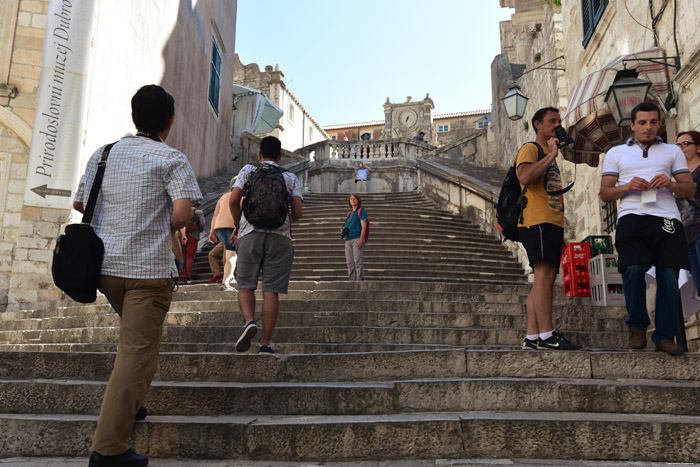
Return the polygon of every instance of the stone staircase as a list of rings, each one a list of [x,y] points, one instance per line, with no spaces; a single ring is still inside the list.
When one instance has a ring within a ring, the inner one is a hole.
[[[423,459],[508,458],[691,462],[700,458],[700,353],[675,357],[649,351],[627,351],[623,308],[591,306],[588,299],[563,297],[560,289],[555,291],[555,322],[568,336],[586,346],[582,352],[523,351],[518,348],[525,328],[525,300],[530,286],[499,270],[484,246],[496,252],[498,244],[484,241],[472,267],[454,270],[456,279],[440,281],[420,275],[428,267],[425,256],[415,272],[410,253],[428,254],[418,249],[385,249],[407,234],[381,225],[392,213],[381,214],[380,204],[365,204],[373,223],[367,254],[368,279],[362,283],[317,278],[345,276],[339,239],[307,240],[327,215],[327,235],[336,236],[346,211],[335,202],[328,208],[321,202],[331,196],[311,195],[305,207],[306,224],[295,226],[295,279],[283,300],[274,339],[277,355],[258,354],[256,346],[242,355],[232,350],[242,325],[235,292],[221,291],[215,283],[181,286],[166,319],[159,370],[145,403],[151,415],[135,427],[132,445],[137,452],[161,459],[224,459],[317,462],[403,459],[406,466]],[[51,310],[4,313],[0,318],[0,457],[87,457],[104,389],[113,364],[119,321],[102,296],[94,305],[82,306],[69,301]],[[441,235],[446,244],[455,230],[465,230],[469,224],[445,223]],[[304,268],[300,258],[322,257],[330,268]],[[434,259],[436,274],[449,275],[446,261]],[[436,228],[434,252],[445,251]],[[481,238],[475,229],[463,241]],[[465,261],[477,255],[462,251]]]
[[[370,219],[370,240],[364,254],[365,275],[367,280],[461,282],[492,284],[526,283],[522,268],[509,251],[502,247],[499,241],[483,233],[476,225],[440,209],[420,193],[415,192],[362,194],[362,204]],[[347,276],[343,241],[338,237],[348,211],[348,195],[343,193],[309,193],[304,196],[304,216],[292,228],[295,257],[291,280],[313,280],[320,281],[345,280]],[[209,245],[197,254],[193,271],[193,282],[200,283],[211,278],[207,254],[211,249]]]

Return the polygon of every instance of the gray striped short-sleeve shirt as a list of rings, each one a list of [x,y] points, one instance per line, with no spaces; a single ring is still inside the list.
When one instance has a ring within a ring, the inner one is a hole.
[[[177,277],[171,240],[170,223],[174,200],[186,198],[198,201],[202,196],[194,172],[185,155],[163,143],[143,137],[128,134],[115,144],[108,157],[105,172],[92,223],[98,236],[104,241],[105,253],[101,274],[119,277],[138,279],[149,279]],[[103,148],[102,146],[90,158],[76,193],[75,201],[81,202],[86,206]]]

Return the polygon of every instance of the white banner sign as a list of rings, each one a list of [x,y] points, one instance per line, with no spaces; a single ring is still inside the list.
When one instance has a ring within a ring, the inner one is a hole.
[[[42,65],[30,152],[24,203],[31,206],[62,208],[70,208],[79,179],[84,127],[87,74],[94,32],[93,30],[96,0],[50,0],[47,20]]]

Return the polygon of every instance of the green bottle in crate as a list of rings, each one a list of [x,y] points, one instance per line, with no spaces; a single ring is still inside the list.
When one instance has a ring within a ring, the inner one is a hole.
[[[591,258],[601,254],[612,254],[613,252],[612,237],[607,235],[603,236],[588,236],[582,241],[589,244],[591,248]]]

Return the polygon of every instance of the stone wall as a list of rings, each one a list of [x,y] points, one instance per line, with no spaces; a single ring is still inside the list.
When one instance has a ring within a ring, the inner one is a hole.
[[[655,46],[652,33],[648,2],[644,0],[627,0],[626,5],[611,1],[605,10],[588,46],[583,49],[580,3],[564,3],[561,12],[562,28],[570,39],[562,44],[562,54],[567,57],[566,70],[558,80],[567,100],[580,80],[603,67],[607,63],[618,56],[648,49]],[[684,39],[678,41],[682,68],[675,78],[674,88],[677,93],[678,103],[677,110],[664,114],[668,139],[673,142],[678,131],[700,128],[700,94],[697,90],[697,79],[700,74],[700,37],[695,33],[700,16],[700,11],[688,2],[678,2],[677,21],[677,36]],[[567,213],[567,222],[575,233],[575,238],[581,239],[588,235],[598,235],[603,233],[602,204],[597,196],[600,185],[603,156],[597,169],[580,164],[575,188],[565,197],[570,207]],[[667,55],[676,55],[673,37],[673,5],[669,4],[658,24],[659,46],[665,48]],[[632,20],[631,13],[640,24]]]
[[[488,127],[488,120],[482,129],[478,128],[477,121],[488,117],[488,113],[478,115],[454,117],[448,118],[438,118],[434,117],[433,122],[433,126],[437,136],[437,146],[443,146],[451,144],[463,139],[480,133]],[[449,131],[443,132],[438,131],[440,125],[449,125]]]
[[[440,147],[434,150],[425,157],[429,159],[446,159],[462,163],[467,163],[481,166],[488,167],[486,157],[484,157],[488,152],[486,145],[486,130],[478,130],[451,143]]]
[[[16,89],[16,96],[8,99],[0,109],[0,215],[0,229],[2,233],[0,240],[0,311],[39,306],[61,298],[61,293],[52,284],[49,268],[53,245],[61,224],[68,220],[69,210],[29,207],[23,205],[32,124],[41,68],[44,34],[48,1],[15,1],[15,9],[2,10],[7,16],[2,20],[5,26],[8,16],[17,15],[13,41],[3,42],[1,52],[9,52],[11,57],[7,82]],[[9,1],[3,8],[11,6]]]
[[[493,108],[494,124],[490,129],[498,147],[493,163],[505,169],[513,163],[518,150],[524,143],[534,140],[536,136],[531,121],[533,115],[539,108],[551,106],[558,108],[563,116],[568,104],[569,95],[573,90],[568,83],[569,70],[578,68],[576,63],[569,58],[575,56],[568,48],[574,41],[570,40],[564,41],[565,22],[560,7],[550,5],[544,7],[543,13],[536,24],[531,24],[530,33],[526,38],[523,32],[515,39],[527,42],[527,47],[519,47],[518,51],[528,51],[528,56],[518,55],[518,60],[525,65],[525,70],[517,82],[529,99],[523,119],[515,121],[508,120],[502,102]],[[564,196],[566,212],[565,242],[576,242],[590,235],[603,235],[601,203],[597,196],[600,178],[600,169],[579,164],[574,172],[574,165],[558,156],[557,162],[562,172],[563,182],[567,185],[575,178],[574,188]],[[492,64],[492,87],[495,101],[507,92],[512,65],[506,55],[496,56]],[[535,68],[560,56],[565,56],[540,69]],[[543,68],[566,68],[566,71]]]
[[[198,175],[205,175],[228,165],[228,129],[230,122],[231,95],[222,91],[229,88],[233,74],[230,64],[234,46],[236,2],[200,1],[195,6],[175,0],[152,2],[125,0],[117,6],[112,2],[101,2],[93,46],[87,103],[90,112],[85,131],[85,161],[94,148],[133,129],[128,102],[136,89],[144,84],[161,82],[176,97],[176,124],[167,143],[184,151],[191,159]],[[45,308],[65,298],[53,285],[50,272],[53,246],[62,226],[68,222],[70,210],[24,206],[24,194],[43,53],[49,0],[2,0],[0,9],[0,165],[0,311]],[[221,103],[219,116],[215,119],[207,108],[206,92],[212,36],[222,36],[221,45],[229,51],[223,58]],[[128,34],[119,41],[114,41],[116,28],[139,23],[138,34]],[[203,105],[211,120],[204,122],[201,111]],[[188,55],[186,51],[199,48],[201,53]],[[188,38],[187,34],[196,34],[199,39]],[[205,73],[196,66],[204,63]],[[125,75],[114,70],[130,70]],[[124,45],[132,40],[137,46]],[[145,18],[151,21],[146,28]],[[167,81],[174,76],[178,81]]]

